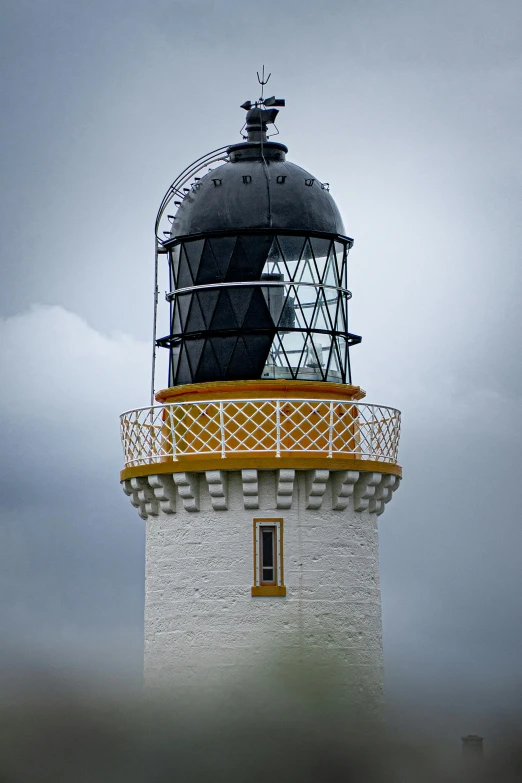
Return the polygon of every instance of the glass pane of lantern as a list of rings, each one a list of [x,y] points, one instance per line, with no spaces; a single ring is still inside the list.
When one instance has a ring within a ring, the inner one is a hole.
[[[348,249],[347,245],[339,242],[335,242],[335,249],[339,278],[341,287],[348,287],[347,274],[347,263]]]
[[[327,301],[324,289],[318,289],[316,306],[313,312],[313,317],[310,318],[310,324],[311,328],[330,331],[332,327],[329,322],[329,315],[327,311]]]
[[[325,259],[325,263],[323,275],[323,282],[325,285],[336,286],[340,285],[339,271],[336,257],[334,244],[332,242],[330,251],[327,258]]]
[[[287,263],[297,261],[300,259],[303,251],[303,246],[306,241],[306,237],[300,236],[296,236],[278,235],[279,245]]]
[[[317,270],[317,282],[322,283],[326,282],[325,279],[325,272],[327,265],[331,241],[328,239],[313,237],[309,240],[312,248],[315,261],[315,265]]]
[[[263,269],[263,273],[270,274],[283,274],[284,278],[288,280],[290,276],[276,236],[272,240],[271,245],[266,260],[265,265]]]

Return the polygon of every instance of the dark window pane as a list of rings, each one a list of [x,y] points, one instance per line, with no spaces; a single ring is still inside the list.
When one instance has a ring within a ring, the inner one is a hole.
[[[195,279],[196,285],[211,284],[221,282],[222,278],[220,272],[219,266],[215,259],[210,239],[206,239],[205,242]]]
[[[177,245],[170,249],[169,253],[170,281],[170,290],[172,291],[177,287],[176,282],[178,275],[180,260],[180,256],[181,246]]]
[[[245,337],[239,337],[233,354],[228,366],[226,375],[222,376],[228,380],[238,380],[246,378],[259,378],[269,352],[272,339],[271,335],[248,335]]]
[[[236,320],[240,327],[242,327],[247,311],[250,305],[253,293],[253,288],[237,287],[239,288],[229,288],[228,291],[229,300],[232,306]]]
[[[186,299],[191,303],[189,312],[184,324],[183,329],[184,333],[191,333],[205,330],[205,323],[198,299],[197,295],[191,294],[187,294],[183,295],[178,295],[178,299],[182,302]]]
[[[279,245],[286,261],[289,262],[296,261],[300,259],[306,239],[304,236],[291,236],[279,235],[278,237]]]
[[[315,258],[318,263],[320,259],[324,260],[328,255],[330,250],[331,241],[328,239],[314,237],[310,239]]]
[[[203,382],[213,380],[220,377],[222,371],[220,367],[211,342],[207,339],[205,342],[202,357],[199,363],[197,374],[195,382]],[[200,342],[198,341],[188,341],[189,349],[192,342]]]
[[[241,250],[239,240],[232,260],[227,280],[259,280],[262,271],[270,251],[273,241],[272,236],[243,236],[241,239]]]
[[[276,546],[275,535],[275,528],[271,527],[260,527],[260,537],[261,583],[274,583],[276,580],[275,572],[276,574],[275,553]]]
[[[188,295],[181,295],[176,297],[176,302],[178,310],[180,330],[184,330],[187,321],[187,317],[190,307],[191,301],[191,297]]]
[[[206,323],[206,328],[210,330],[210,325],[214,316],[219,296],[219,289],[204,289],[203,291],[199,291],[194,294],[198,299],[202,313]]]
[[[273,529],[269,528],[270,529],[262,529],[262,562],[263,568],[268,567],[272,567],[274,563],[273,552]]]
[[[237,328],[238,324],[229,298],[227,289],[222,289],[218,295],[218,301],[214,311],[213,317],[210,323],[210,330],[224,330]]]
[[[213,238],[208,240],[212,248],[213,253],[220,280],[230,279],[227,274],[236,243],[236,237],[229,237]]]
[[[264,297],[274,324],[277,325],[279,321],[283,308],[283,300],[285,291],[283,286],[278,285],[276,286],[268,286],[262,289]],[[280,273],[263,273],[260,279],[275,282],[281,282],[284,276]]]
[[[211,343],[218,361],[219,365],[222,370],[223,377],[228,377],[227,372],[231,357],[236,347],[239,338],[236,336],[216,336],[208,338],[210,343]]]
[[[183,346],[181,351],[178,356],[179,356],[179,361],[176,370],[176,383],[185,383],[190,382],[192,375],[191,369],[188,361],[188,357],[186,349],[186,346]]]
[[[184,253],[183,251],[180,262],[180,275],[182,272],[184,266],[188,266],[190,269],[185,272],[191,275],[192,281],[196,280],[198,273],[201,257],[204,246],[204,240],[202,239],[184,242],[183,245]],[[179,278],[177,288],[183,287]],[[195,283],[191,282],[190,283],[186,283],[187,287]],[[182,280],[186,280],[185,276]]]
[[[202,338],[197,340],[190,340],[184,343],[184,350],[188,357],[191,370],[190,376],[191,380],[187,381],[183,381],[190,383],[196,374],[203,349],[205,345],[205,341]]]

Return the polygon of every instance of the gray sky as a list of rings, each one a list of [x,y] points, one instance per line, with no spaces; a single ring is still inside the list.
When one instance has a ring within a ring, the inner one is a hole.
[[[386,668],[390,699],[415,707],[429,697],[455,732],[486,731],[488,712],[508,710],[522,677],[520,474],[521,413],[520,260],[522,5],[515,0],[324,0],[235,1],[176,0],[2,0],[2,148],[0,354],[2,369],[1,434],[0,621],[4,653],[45,664],[52,660],[138,676],[141,667],[144,526],[119,488],[120,451],[117,414],[148,402],[154,216],[165,190],[181,169],[204,152],[239,139],[243,101],[259,94],[255,74],[264,62],[273,74],[269,89],[288,100],[278,125],[290,158],[330,185],[355,246],[351,255],[352,327],[364,340],[353,352],[354,381],[367,389],[369,400],[402,408],[404,483],[380,521]]]

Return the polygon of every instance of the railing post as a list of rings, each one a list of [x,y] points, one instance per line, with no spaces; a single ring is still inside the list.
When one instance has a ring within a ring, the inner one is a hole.
[[[276,457],[280,457],[280,447],[281,443],[280,432],[280,400],[278,399],[274,402],[276,402]]]
[[[371,415],[370,438],[370,456],[373,457],[374,455],[374,438],[375,410],[373,405],[371,405]]]
[[[394,424],[393,429],[392,458],[395,463],[397,462],[398,450],[398,436],[400,424],[400,413],[397,411],[395,411],[394,420],[393,418]]]
[[[174,406],[170,405],[169,408],[170,425],[172,448],[172,456],[173,460],[177,460],[177,445],[176,440]]]
[[[137,409],[134,416],[134,424],[136,431],[136,441],[137,451],[136,464],[146,464],[146,455],[145,450],[142,443],[142,434],[141,427],[139,419],[139,412]]]
[[[223,402],[220,400],[219,407],[220,428],[221,434],[221,458],[225,458],[226,454],[225,453],[225,434],[224,423]]]
[[[328,457],[331,458],[333,451],[333,432],[334,410],[334,404],[332,400],[329,405],[330,405],[329,418],[329,434],[328,453]]]
[[[154,441],[153,418],[153,410],[151,407],[149,413],[150,422],[147,440],[149,447],[148,460],[150,465],[153,461],[154,451]],[[148,420],[144,416],[144,423],[145,433],[147,433],[147,426],[146,421]]]

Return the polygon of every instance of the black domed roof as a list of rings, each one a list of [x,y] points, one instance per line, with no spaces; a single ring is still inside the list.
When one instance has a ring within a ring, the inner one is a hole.
[[[284,145],[272,142],[263,144],[247,142],[229,147],[229,161],[208,173],[187,193],[178,210],[172,231],[172,238],[214,232],[255,229],[290,230],[344,235],[344,226],[338,209],[326,186],[306,170],[286,160],[285,155],[287,149]]]

